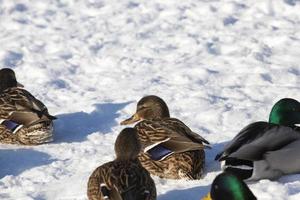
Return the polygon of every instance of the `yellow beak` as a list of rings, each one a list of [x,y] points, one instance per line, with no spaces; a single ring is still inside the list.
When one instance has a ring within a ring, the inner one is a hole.
[[[209,192],[205,197],[202,198],[202,200],[212,200]]]

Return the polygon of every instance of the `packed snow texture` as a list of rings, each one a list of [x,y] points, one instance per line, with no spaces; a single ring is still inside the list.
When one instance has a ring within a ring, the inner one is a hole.
[[[158,200],[198,200],[209,191],[210,185],[215,176],[221,172],[219,164],[213,160],[215,156],[243,127],[252,122],[261,120],[266,121],[272,105],[281,98],[290,97],[300,100],[300,29],[299,0],[144,0],[0,0],[0,66],[13,68],[20,82],[33,94],[47,105],[51,114],[55,114],[59,118],[55,122],[55,139],[53,143],[37,146],[0,145],[0,200],[87,200],[86,192],[87,180],[92,171],[101,164],[114,159],[113,145],[117,135],[124,127],[119,125],[120,121],[133,114],[138,100],[145,95],[154,94],[160,96],[167,102],[172,116],[180,119],[195,131],[211,142],[213,148],[206,151],[206,173],[203,179],[194,181],[176,180],[167,180],[154,177],[158,194]],[[248,184],[259,200],[300,200],[300,175],[284,176],[277,181],[263,180]]]

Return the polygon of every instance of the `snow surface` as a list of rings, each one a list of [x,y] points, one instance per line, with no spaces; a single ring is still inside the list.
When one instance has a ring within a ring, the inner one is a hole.
[[[120,121],[133,114],[137,101],[144,95],[155,94],[163,98],[168,104],[172,116],[180,119],[212,143],[213,149],[206,151],[207,155],[206,174],[202,180],[192,181],[155,179],[159,200],[198,200],[209,191],[211,181],[220,171],[220,165],[212,159],[241,128],[252,122],[266,119],[273,104],[282,97],[291,97],[300,100],[300,13],[300,0],[139,0],[0,0],[0,66],[15,68],[18,79],[31,92],[47,105],[51,113],[57,115],[55,139],[54,143],[30,147],[26,146],[0,145],[0,199],[11,200],[86,200],[86,188],[88,177],[96,167],[114,158],[113,144],[117,135],[124,127],[119,125]],[[283,177],[277,181],[262,180],[249,185],[258,198],[263,200],[300,199],[300,175],[291,175]]]

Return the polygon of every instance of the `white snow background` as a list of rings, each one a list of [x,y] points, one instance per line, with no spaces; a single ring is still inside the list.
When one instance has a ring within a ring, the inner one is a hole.
[[[16,72],[18,80],[33,94],[48,106],[50,113],[57,115],[59,119],[55,123],[55,139],[53,143],[37,146],[0,145],[0,200],[87,200],[86,189],[88,177],[96,167],[114,158],[113,144],[117,135],[123,128],[119,122],[134,113],[137,100],[145,95],[154,94],[160,96],[167,102],[172,116],[181,120],[212,143],[213,149],[206,151],[206,173],[203,179],[194,181],[155,179],[159,200],[198,200],[209,191],[211,182],[220,171],[220,166],[214,159],[215,155],[246,125],[254,121],[267,120],[272,105],[281,98],[290,97],[300,100],[300,0],[105,0],[0,0],[0,67],[12,67]],[[281,177],[278,181],[262,180],[249,185],[259,200],[300,200],[300,174]]]

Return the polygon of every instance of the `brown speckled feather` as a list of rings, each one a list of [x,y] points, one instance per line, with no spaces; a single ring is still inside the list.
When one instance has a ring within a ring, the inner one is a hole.
[[[129,193],[133,200],[144,200],[143,197],[145,191],[148,191],[150,194],[148,200],[156,200],[156,190],[154,182],[150,176],[149,172],[145,170],[137,159],[136,160],[122,161],[117,161],[109,162],[97,168],[92,174],[89,179],[88,183],[87,192],[89,200],[104,200],[100,191],[100,185],[104,183],[107,185],[108,189],[114,192],[116,192],[119,194],[114,194],[115,198],[111,198],[110,200],[118,200],[117,196],[126,195],[126,193]]]
[[[156,161],[151,159],[147,153],[140,153],[139,158],[143,166],[152,174],[165,178],[179,179],[183,178],[190,179],[198,179],[202,176],[205,159],[204,146],[202,142],[209,143],[197,134],[193,133],[184,123],[177,119],[173,118],[164,118],[166,119],[150,120],[144,120],[138,123],[135,127],[138,131],[139,138],[144,148],[155,143],[161,142],[169,138],[169,141],[163,142],[175,152],[162,160]]]
[[[7,113],[11,111],[32,111],[32,109],[35,109],[40,111],[47,110],[46,106],[27,91],[21,88],[14,87],[7,90],[0,95],[0,100],[1,110],[5,111],[3,113]]]
[[[183,141],[188,142],[192,145],[196,145],[195,144],[199,147],[204,148],[203,142],[207,144],[209,143],[203,138],[199,135],[192,132],[184,123],[179,120],[175,118],[164,118],[166,119],[148,120],[144,120],[138,123],[135,127],[138,131],[140,139],[142,143],[148,143],[146,144],[158,142],[164,140],[169,137],[173,139],[178,138],[180,138],[176,140],[180,141]]]
[[[176,179],[191,179],[189,180],[199,179],[202,177],[205,160],[205,155],[204,150],[200,150],[196,151],[188,151],[183,153],[173,154],[169,156],[163,160],[159,161],[152,160],[146,153],[142,153],[139,155],[139,159],[144,167],[153,175],[158,176],[161,178]]]
[[[0,124],[0,143],[17,144],[24,144],[28,145],[39,144],[47,142],[52,141],[53,128],[53,124],[51,120],[44,116],[40,117],[35,113],[32,110],[40,111],[48,114],[46,106],[41,102],[35,98],[27,91],[21,88],[14,87],[6,90],[0,94],[0,119],[5,120],[11,120],[19,124],[24,125],[15,133],[5,127],[4,125]],[[34,124],[31,122],[35,122]]]

